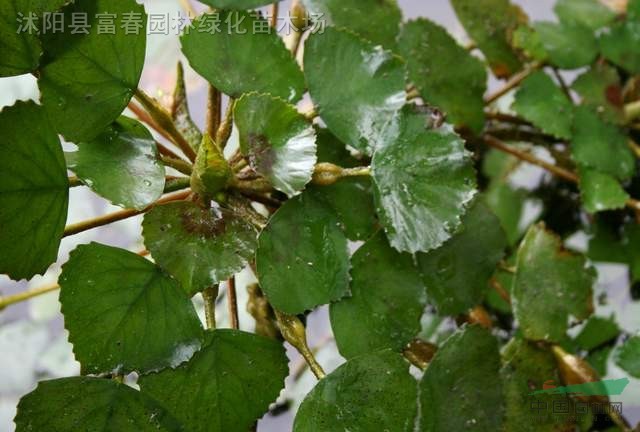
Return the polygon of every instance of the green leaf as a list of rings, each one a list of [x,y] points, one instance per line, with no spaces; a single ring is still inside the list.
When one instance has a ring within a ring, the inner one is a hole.
[[[421,419],[420,432],[441,431],[461,431],[465,430],[492,431],[500,431],[503,421],[503,402],[499,371],[500,360],[497,340],[487,331],[478,326],[465,326],[447,339],[431,361],[420,383],[420,403],[424,413]]]
[[[541,40],[540,36],[532,27],[527,24],[522,24],[516,29],[511,36],[511,43],[513,47],[521,51],[527,57],[542,62],[546,61],[548,58],[548,54]]]
[[[22,398],[18,406],[15,421],[17,432],[36,431],[72,431],[80,429],[95,432],[116,432],[133,431],[150,432],[163,431],[168,432],[181,430],[181,426],[156,402],[142,393],[124,384],[108,379],[89,377],[72,377],[39,382],[36,389]]]
[[[401,351],[420,331],[420,321],[426,302],[425,287],[415,266],[411,255],[398,252],[391,248],[383,232],[379,232],[367,242],[352,256],[351,285],[351,296],[331,305],[330,312],[331,324],[340,354],[347,359],[385,348]]]
[[[244,10],[257,8],[263,6],[270,4],[279,2],[281,0],[202,0],[201,3],[208,5],[214,8],[222,9],[237,10]]]
[[[588,168],[579,168],[580,182],[580,188],[584,207],[588,213],[595,213],[601,211],[624,208],[629,196],[619,183],[613,176]]]
[[[546,382],[558,386],[562,385],[558,372],[555,359],[551,352],[523,339],[513,338],[504,348],[502,353],[503,363],[501,375],[504,390],[505,410],[504,432],[556,432],[574,430],[569,416],[552,415],[554,401],[560,404],[570,404],[570,399],[566,394],[552,395],[543,394],[533,396],[529,394],[534,391],[543,389]],[[532,421],[532,416],[536,416],[536,422]],[[541,408],[540,412],[535,408]]]
[[[560,342],[565,336],[570,316],[576,319],[586,319],[593,312],[592,289],[596,275],[595,271],[587,265],[585,257],[563,249],[561,240],[554,234],[546,230],[542,223],[531,227],[522,242],[518,251],[516,267],[517,269],[513,285],[512,297],[515,316],[518,320],[522,333],[527,339]]]
[[[597,114],[587,107],[579,107],[575,110],[573,130],[572,155],[575,162],[585,167],[597,170],[621,180],[629,179],[635,172],[635,158],[627,143],[627,137],[617,126],[607,123],[599,118]]]
[[[34,72],[38,67],[42,51],[39,35],[42,30],[43,14],[56,12],[72,0],[7,0],[0,3],[0,46],[3,54],[0,60],[0,77],[14,76]],[[34,27],[29,27],[28,23],[31,18],[35,19],[31,22]]]
[[[400,52],[406,60],[410,79],[419,90],[422,98],[431,105],[438,107],[447,113],[448,120],[459,126],[467,126],[476,132],[481,131],[484,125],[484,105],[483,96],[486,90],[487,75],[483,63],[459,45],[444,28],[426,19],[417,19],[404,25],[399,41]]]
[[[297,195],[311,179],[316,161],[316,135],[313,126],[291,105],[280,99],[267,95],[251,93],[243,96],[235,103],[234,118],[239,131],[241,152],[249,159],[252,168],[267,178],[277,189],[291,197]]]
[[[597,64],[581,75],[573,82],[572,87],[582,98],[582,104],[591,108],[595,111],[605,120],[610,122],[619,124],[624,122],[624,103],[620,78],[615,68],[603,63],[604,64]]]
[[[227,279],[244,268],[252,257],[257,245],[257,233],[253,226],[229,210],[219,209],[203,209],[191,202],[177,202],[155,207],[143,217],[143,233],[145,244],[157,264],[175,277],[189,296]]]
[[[575,342],[583,349],[590,351],[616,338],[619,334],[620,330],[613,317],[607,318],[596,316],[592,316],[575,339]]]
[[[292,102],[299,100],[304,91],[304,77],[296,62],[274,30],[269,30],[269,22],[253,13],[238,11],[221,11],[201,15],[185,31],[181,38],[182,50],[193,69],[221,91],[234,98],[253,91],[268,93]],[[266,28],[268,31],[254,31],[258,28]],[[212,30],[217,24],[219,31]]]
[[[414,430],[414,421],[416,414],[417,385],[414,379],[409,373],[409,365],[399,354],[385,350],[357,357],[349,361],[318,382],[313,390],[306,396],[297,413],[293,428],[293,432],[334,432],[338,430],[348,430],[352,432],[387,431],[392,432],[409,432]]]
[[[256,256],[257,275],[263,290],[274,308],[289,314],[298,314],[322,304],[326,304],[344,297],[348,293],[349,275],[349,256],[346,239],[333,212],[321,204],[303,194],[286,202],[272,217],[267,226],[260,234]]]
[[[461,229],[440,247],[426,254],[418,254],[417,259],[424,281],[430,303],[436,306],[440,315],[453,315],[460,314],[481,303],[489,287],[488,283],[503,255],[507,244],[505,235],[496,216],[481,201],[477,201],[467,212],[463,218]]]
[[[184,425],[185,430],[218,432],[235,431],[248,431],[254,422],[260,418],[268,409],[270,403],[275,401],[284,386],[284,381],[288,373],[288,361],[282,344],[276,340],[236,330],[225,329],[208,332],[202,349],[195,354],[190,361],[173,370],[166,369],[158,373],[142,376],[139,380],[141,391],[159,402]]]
[[[405,71],[403,61],[392,53],[370,43],[347,31],[328,27],[323,33],[312,34],[306,42],[304,55],[305,73],[311,96],[322,119],[330,130],[342,141],[360,151],[370,154],[374,149],[386,144],[395,137],[400,110],[405,102]]]
[[[516,28],[521,19],[520,15],[522,12],[512,5],[509,0],[451,0],[457,16],[471,38],[485,55],[494,74],[500,78],[509,76],[520,70],[521,64],[517,56],[510,46],[509,41],[509,33]]]
[[[365,241],[373,235],[378,227],[373,197],[372,180],[367,177],[344,178],[334,184],[321,186],[307,185],[307,194],[319,201],[333,210],[347,238],[354,241],[360,240]],[[325,129],[320,129],[317,134],[318,162],[325,162],[332,163],[345,168],[360,166],[361,162],[350,155],[341,142]]]
[[[520,222],[524,209],[526,197],[526,191],[519,189],[515,189],[505,182],[492,182],[484,194],[484,200],[486,204],[499,220],[510,246],[515,245],[520,238],[522,233],[520,226]]]
[[[608,60],[632,74],[640,73],[640,17],[630,13],[625,21],[616,23],[600,35],[599,44],[602,55]],[[630,3],[629,10],[633,10]]]
[[[426,129],[427,117],[409,106],[403,112],[399,126],[399,137],[395,142],[378,150],[373,157],[372,170],[378,214],[392,245],[399,250],[413,253],[435,249],[452,236],[460,224],[460,219],[475,193],[475,173],[468,153],[461,138],[455,134],[450,126],[445,125],[437,129]]]
[[[28,279],[37,274],[43,274],[56,259],[66,220],[68,203],[68,183],[63,152],[58,138],[41,107],[32,102],[18,102],[13,106],[0,111],[0,151],[2,155],[0,162],[0,171],[2,175],[0,186],[0,244],[5,252],[0,254],[0,273],[7,274],[13,279]]]
[[[138,85],[145,59],[146,37],[146,15],[143,7],[132,0],[77,0],[65,10],[65,22],[70,22],[75,14],[88,14],[89,34],[73,34],[69,31],[49,34],[43,41],[44,54],[38,82],[43,105],[56,129],[69,140],[76,142],[91,141],[106,127],[116,120],[128,104]],[[114,34],[102,34],[95,15],[104,13],[116,14]],[[128,14],[138,14],[141,27],[136,34],[126,34],[124,27]]]
[[[323,21],[325,25],[331,25],[337,27],[349,29],[375,44],[383,46],[392,50],[396,45],[396,38],[399,31],[402,18],[402,12],[396,0],[303,0],[304,5],[312,17],[316,17],[316,21]]]
[[[521,85],[516,94],[512,109],[520,116],[529,121],[545,132],[561,139],[571,139],[571,133],[573,106],[571,102],[558,86],[554,83],[552,79],[541,70],[530,75]]]
[[[597,0],[560,0],[554,5],[554,10],[556,14],[563,22],[580,24],[592,30],[596,30],[607,25],[615,19],[616,15],[614,11]]]
[[[598,53],[598,49],[597,42],[593,33],[590,29],[579,24],[544,22],[536,22],[534,27],[541,41],[543,46],[547,52],[550,63],[563,69],[575,69],[590,64],[596,57]]]
[[[81,364],[83,373],[104,373],[109,372],[124,374],[133,371],[143,372],[176,366],[189,358],[199,348],[202,328],[193,306],[176,281],[165,274],[154,264],[131,252],[95,243],[79,246],[72,252],[69,260],[64,266],[59,281],[61,287],[60,300],[66,328],[69,332],[69,340],[73,345],[76,358]]]
[[[640,378],[640,336],[635,335],[629,338],[620,346],[616,348],[615,355],[615,360],[616,364],[634,378]]]
[[[142,210],[157,200],[163,193],[165,182],[165,170],[159,159],[155,141],[147,129],[138,121],[125,117],[121,117],[102,132],[92,141],[79,143],[77,152],[68,155],[69,167],[82,181],[98,194],[108,199],[114,204],[122,207]]]

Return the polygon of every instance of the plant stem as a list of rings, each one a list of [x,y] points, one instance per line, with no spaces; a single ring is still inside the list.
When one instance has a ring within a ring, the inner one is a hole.
[[[232,131],[235,100],[229,97],[228,104],[226,110],[224,119],[220,123],[219,127],[215,135],[215,140],[219,147],[223,150],[226,146],[230,137]]]
[[[63,237],[65,237],[89,230],[95,228],[142,214],[150,210],[157,205],[175,201],[185,200],[192,192],[189,190],[166,195],[146,208],[141,210],[130,209],[126,209],[84,221],[69,225],[65,227]]]
[[[176,170],[181,173],[190,176],[192,173],[193,168],[191,164],[181,159],[177,159],[167,156],[162,155],[161,158],[162,161],[165,165],[175,169]]]
[[[628,144],[631,149],[637,158],[640,158],[640,145],[633,140],[634,139],[629,139],[628,142]]]
[[[319,185],[329,185],[333,184],[341,179],[349,177],[366,176],[371,176],[371,167],[366,167],[344,168],[334,164],[328,163],[318,163],[315,167],[312,179],[312,183]]]
[[[193,18],[197,16],[197,13],[193,7],[190,1],[191,0],[180,0],[180,2],[183,8],[187,13],[189,17]]]
[[[216,327],[215,311],[216,307],[216,301],[218,294],[219,289],[219,285],[215,284],[205,289],[202,293],[204,304],[205,315],[206,325],[208,329],[215,329]]]
[[[81,186],[85,185],[84,184],[77,176],[70,176],[68,179],[70,189],[71,188]]]
[[[505,289],[503,285],[495,278],[491,278],[489,282],[491,286],[498,294],[503,300],[509,304],[511,304],[511,300],[509,292]]]
[[[557,68],[553,67],[552,66],[551,70],[559,84],[569,101],[574,102],[573,97],[569,88],[561,74]]]
[[[640,100],[626,104],[624,107],[624,111],[626,120],[628,123],[631,122],[637,118],[640,117]]]
[[[233,276],[227,280],[227,294],[228,306],[230,318],[230,324],[232,329],[238,329],[239,327],[238,309],[237,302],[237,297],[235,281],[235,276]]]
[[[15,294],[2,297],[0,297],[0,310],[2,310],[8,306],[13,304],[18,303],[43,294],[54,291],[60,288],[57,283],[55,284],[47,285]]]
[[[579,183],[579,177],[574,173],[565,169],[537,158],[529,153],[523,152],[511,146],[507,145],[494,137],[488,135],[484,135],[484,142],[488,145],[499,150],[512,155],[519,159],[534,165],[540,166],[556,176],[573,183]],[[625,202],[626,206],[635,211],[640,211],[640,201],[630,198]]]
[[[279,4],[278,2],[274,2],[273,4],[272,2],[271,9],[270,24],[272,28],[276,29],[277,27],[279,11]]]
[[[152,129],[169,141],[171,141],[170,135],[155,122],[144,109],[140,107],[132,101],[128,105],[128,109],[132,111],[140,121],[148,125]],[[178,157],[177,155],[173,157]]]
[[[323,369],[317,361],[313,353],[308,346],[306,336],[306,329],[298,317],[281,312],[274,308],[274,310],[280,331],[285,340],[291,344],[303,357],[316,377],[320,379],[324,378],[326,375]]]
[[[206,128],[208,134],[211,138],[215,140],[217,136],[217,132],[220,126],[221,120],[221,105],[222,97],[221,92],[217,88],[212,85],[209,85],[208,101],[207,122]]]
[[[493,93],[486,95],[484,99],[485,104],[490,104],[494,102],[516,87],[530,75],[534,71],[538,69],[544,65],[539,62],[533,64],[528,66],[524,69],[518,73],[514,75],[499,89]]]
[[[147,111],[153,120],[163,129],[167,132],[172,142],[176,144],[189,160],[195,161],[196,153],[187,141],[177,129],[170,114],[159,104],[152,98],[145,93],[140,89],[136,89],[135,94],[136,99],[140,102]]]
[[[174,177],[172,178],[166,178],[165,184],[164,193],[176,192],[176,191],[188,188],[190,187],[190,177]]]

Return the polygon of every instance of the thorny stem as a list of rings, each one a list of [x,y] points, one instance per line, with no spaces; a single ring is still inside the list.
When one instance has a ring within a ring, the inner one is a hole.
[[[288,342],[300,353],[308,364],[311,370],[318,379],[323,379],[326,375],[323,369],[317,361],[313,353],[309,348],[306,337],[306,329],[298,317],[281,312],[274,308],[278,326],[283,337]]]
[[[208,329],[215,329],[216,327],[215,311],[216,307],[216,300],[218,293],[219,289],[219,285],[215,284],[205,289],[202,293],[204,303],[205,317],[206,325]]]
[[[239,329],[238,307],[237,302],[237,297],[235,280],[235,276],[233,276],[227,280],[227,296],[230,319],[231,329]]]
[[[494,102],[500,98],[519,85],[523,81],[533,72],[543,66],[543,63],[537,62],[533,64],[526,67],[521,71],[513,76],[499,89],[493,93],[486,95],[484,99],[485,104],[490,104]]]
[[[155,122],[168,133],[169,137],[174,144],[176,144],[189,160],[194,161],[196,157],[196,153],[187,141],[177,129],[170,114],[159,104],[152,98],[140,89],[136,89],[135,94],[136,99],[141,103]]]
[[[84,221],[69,225],[65,227],[63,237],[65,237],[89,230],[95,228],[142,214],[150,210],[157,205],[175,201],[185,200],[192,192],[188,190],[166,195],[146,208],[141,210],[130,209],[126,209]]]
[[[529,153],[523,152],[515,148],[504,143],[491,135],[484,135],[484,142],[488,145],[499,150],[512,155],[531,164],[539,166],[545,169],[556,176],[573,183],[579,183],[579,177],[574,173],[565,169],[537,158]],[[626,206],[633,210],[637,211],[640,210],[640,201],[630,198],[626,202]]]

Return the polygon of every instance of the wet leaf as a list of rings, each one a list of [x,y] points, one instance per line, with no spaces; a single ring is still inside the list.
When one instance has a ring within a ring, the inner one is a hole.
[[[420,319],[426,303],[425,288],[411,255],[397,252],[390,247],[384,233],[380,231],[363,245],[352,257],[351,284],[351,296],[331,305],[330,313],[333,332],[341,355],[348,359],[385,348],[399,352],[420,332]]]
[[[599,118],[596,113],[587,107],[578,107],[575,112],[573,131],[574,138],[572,144],[572,156],[576,163],[612,176],[621,180],[627,179],[635,173],[635,158],[627,143],[627,137],[617,126],[607,123]]]
[[[392,432],[409,432],[414,430],[414,421],[416,414],[417,385],[414,379],[409,373],[409,365],[400,355],[389,350],[385,350],[360,356],[350,360],[316,384],[315,388],[307,395],[297,412],[293,428],[293,432],[333,432],[337,430],[348,430],[352,432],[365,432],[377,430]]]
[[[318,186],[312,185],[307,186],[308,194],[333,210],[347,238],[354,241],[360,240],[365,241],[375,233],[377,226],[371,179],[366,177],[344,178],[334,184]],[[325,129],[320,129],[317,134],[317,144],[318,162],[328,162],[346,168],[360,166],[362,163],[350,155],[341,142]]]
[[[396,38],[398,34],[402,17],[402,12],[396,0],[303,0],[303,3],[312,17],[319,21],[324,21],[324,25],[329,25],[341,28],[347,28],[375,44],[379,44],[391,50],[396,46]]]
[[[156,265],[131,252],[95,243],[78,246],[71,254],[69,261],[65,264],[59,282],[61,287],[60,300],[66,328],[77,360],[82,364],[82,373],[110,373],[125,374],[132,371],[145,372],[176,366],[190,358],[193,353],[199,349],[202,328],[191,301],[180,288],[176,281],[161,271]]]
[[[505,432],[558,432],[570,430],[575,430],[569,416],[562,417],[550,415],[554,402],[561,407],[570,404],[570,399],[566,394],[554,395],[541,394],[537,395],[530,395],[535,391],[545,389],[545,384],[557,386],[562,385],[553,354],[549,351],[541,348],[532,343],[520,338],[513,338],[504,348],[502,353],[503,365],[500,373],[504,390],[505,406]],[[531,421],[533,414],[537,419],[539,414],[540,421]],[[542,408],[537,412],[536,407]]]
[[[495,75],[502,78],[509,76],[521,69],[521,63],[509,43],[509,32],[515,29],[523,19],[520,11],[511,4],[509,0],[451,0],[457,16],[472,40],[476,43],[487,59]]]
[[[552,233],[546,230],[542,223],[531,227],[522,241],[518,251],[515,276],[512,295],[515,316],[518,320],[522,333],[527,339],[560,342],[565,336],[570,316],[576,319],[587,319],[593,310],[592,289],[596,275],[594,269],[587,265],[586,258],[563,249],[561,240]]]
[[[70,22],[75,14],[88,14],[89,34],[73,34],[69,31],[52,33],[42,40],[45,53],[42,62],[38,81],[43,105],[56,129],[69,140],[76,142],[91,141],[121,114],[137,89],[145,58],[146,37],[145,24],[147,18],[143,7],[132,0],[77,0],[65,10],[65,22]],[[114,20],[115,34],[100,33],[96,15],[102,13],[117,14]],[[126,34],[126,14],[138,14],[141,23],[137,33]]]
[[[165,182],[165,170],[159,159],[155,141],[146,128],[135,120],[125,117],[121,117],[91,141],[79,143],[77,152],[67,155],[70,169],[90,188],[116,205],[127,208],[142,210],[157,200],[163,193]]]
[[[625,21],[615,23],[599,36],[599,44],[602,55],[608,60],[632,74],[640,73],[640,16],[630,13]],[[632,7],[628,8],[631,12]]]
[[[425,372],[420,383],[420,403],[424,410],[421,419],[420,430],[424,432],[439,431],[460,431],[464,430],[493,431],[501,430],[503,419],[503,402],[499,371],[499,354],[497,340],[487,331],[477,326],[466,326],[449,337],[439,349]]]
[[[255,27],[269,29],[268,21],[252,13],[240,11],[223,11],[211,13],[205,13],[196,19],[181,37],[182,50],[193,69],[222,92],[234,98],[253,91],[267,93],[293,102],[301,98],[304,88],[304,77],[298,65],[275,31],[254,31]],[[221,31],[209,30],[217,25]]]
[[[615,363],[630,375],[636,378],[640,378],[640,336],[635,335],[629,338],[620,346],[615,350]]]
[[[370,154],[374,149],[387,144],[394,139],[397,134],[399,112],[405,102],[405,75],[404,64],[401,59],[350,32],[328,27],[322,34],[318,33],[311,35],[305,44],[305,72],[310,94],[322,119],[330,130],[343,142],[362,152]]]
[[[583,349],[591,351],[616,338],[619,334],[620,330],[613,317],[607,318],[596,316],[592,316],[586,323],[582,330],[575,339],[575,342]]]
[[[426,254],[418,254],[417,259],[427,291],[429,302],[436,306],[440,315],[453,315],[460,314],[481,303],[489,287],[488,282],[495,271],[497,265],[503,257],[506,246],[506,238],[498,218],[479,200],[464,215],[461,229],[440,247]]]
[[[316,135],[313,126],[292,106],[280,99],[265,95],[252,93],[244,96],[236,102],[234,119],[239,130],[241,151],[248,158],[252,168],[267,178],[277,189],[291,197],[300,193],[311,179],[316,161]]]
[[[9,275],[13,280],[28,279],[35,275],[44,273],[52,262],[56,260],[60,241],[62,237],[67,215],[68,197],[68,183],[64,158],[59,140],[41,107],[32,102],[18,102],[13,106],[0,111],[0,151],[2,155],[0,162],[1,175],[0,188],[0,246],[5,252],[0,255],[0,273]]]
[[[0,46],[3,54],[0,60],[0,77],[14,76],[34,72],[38,67],[42,51],[39,34],[42,30],[42,19],[45,13],[50,14],[56,12],[72,0],[7,0],[0,3]],[[33,23],[34,27],[28,25],[31,12],[36,19]]]
[[[544,22],[539,22],[534,24],[534,28],[539,36],[542,44],[548,54],[550,63],[563,69],[575,69],[590,64],[596,57],[598,53],[598,47],[593,31],[579,24]]]
[[[613,176],[588,168],[579,168],[580,180],[580,186],[583,203],[586,211],[590,213],[595,213],[601,211],[623,208],[629,196],[619,183]]]
[[[145,215],[143,223],[143,233],[145,244],[157,264],[170,274],[174,276],[188,294],[192,295],[229,278],[243,269],[254,254],[257,244],[257,233],[254,227],[229,210],[211,209],[203,209],[191,202],[177,202],[155,207]]]
[[[80,424],[83,429],[95,432],[113,432],[132,431],[151,432],[160,431],[168,432],[180,430],[181,426],[154,400],[126,385],[109,379],[89,377],[71,377],[40,382],[35,390],[23,397],[20,402],[15,420],[17,432],[36,431],[66,431],[77,430]]]
[[[304,194],[286,202],[272,217],[267,226],[260,235],[256,257],[257,276],[264,291],[273,307],[288,314],[298,314],[322,304],[326,304],[339,299],[348,293],[349,273],[349,257],[346,238],[341,229],[334,213],[318,202],[307,197]]]
[[[580,24],[592,30],[596,30],[605,26],[613,21],[616,15],[614,11],[606,6],[601,2],[597,0],[559,0],[554,7],[554,11],[563,22]]]
[[[426,19],[417,19],[404,25],[399,41],[400,52],[406,60],[410,79],[419,90],[422,98],[428,103],[439,108],[445,112],[449,121],[459,126],[466,126],[477,132],[484,127],[484,107],[483,96],[486,90],[487,75],[483,63],[459,45],[444,28]]]
[[[616,69],[606,64],[596,64],[591,68],[580,76],[573,82],[572,87],[582,98],[582,104],[592,108],[595,111],[605,120],[610,122],[619,124],[624,122],[624,114],[623,107],[624,103],[620,79]]]
[[[532,74],[522,83],[516,94],[512,109],[519,115],[532,123],[543,131],[558,138],[565,139],[571,138],[572,115],[573,107],[571,102],[550,77],[543,72],[539,71]]]
[[[465,149],[463,140],[451,130],[450,126],[445,125],[437,129],[427,129],[428,117],[408,106],[403,112],[399,126],[399,137],[395,142],[378,150],[373,157],[372,170],[378,214],[393,247],[399,250],[413,253],[419,251],[427,252],[438,247],[453,235],[460,224],[460,219],[475,193],[475,173],[470,160],[470,155]]]
[[[284,380],[288,373],[288,361],[282,344],[275,340],[236,330],[222,329],[208,332],[202,348],[187,362],[175,369],[168,369],[141,377],[139,383],[142,393],[150,396],[161,404],[190,431],[245,431],[268,410],[269,404],[275,401],[284,386]]]

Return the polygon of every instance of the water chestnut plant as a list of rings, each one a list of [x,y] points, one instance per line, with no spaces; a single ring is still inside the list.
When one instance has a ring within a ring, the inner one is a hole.
[[[618,3],[595,0],[557,0],[555,22],[535,22],[508,0],[450,0],[470,42],[464,45],[428,17],[405,20],[396,0],[293,0],[290,9],[291,32],[278,34],[274,15],[285,6],[265,0],[205,0],[180,2],[194,15],[179,37],[187,65],[208,82],[206,126],[198,127],[189,108],[184,64],[177,64],[175,92],[169,105],[138,88],[145,61],[147,13],[135,0],[4,0],[0,6],[0,77],[33,74],[40,90],[40,101],[18,101],[0,111],[0,272],[18,282],[45,273],[55,262],[63,265],[56,284],[0,297],[0,309],[57,289],[66,328],[81,375],[44,381],[20,400],[14,422],[17,431],[179,431],[244,432],[262,429],[261,417],[292,411],[294,432],[633,431],[633,387],[640,383],[640,340],[638,322],[621,316],[597,277],[605,262],[625,268],[624,307],[637,307],[640,271],[640,0]],[[58,262],[61,239],[142,214],[142,250],[131,251],[91,241],[76,247],[64,263]],[[89,188],[122,210],[67,225],[71,188]],[[331,364],[306,339],[315,311],[327,311],[337,352]],[[318,380],[302,400],[294,404],[284,382],[296,382],[307,369]],[[222,328],[215,304],[228,301],[230,328]],[[237,284],[236,276],[242,271],[254,273],[256,284]],[[240,325],[238,309],[247,309],[256,325]],[[70,25],[54,32],[47,15]],[[204,320],[197,315],[194,298],[204,301]],[[238,304],[238,290],[247,290],[248,304]],[[300,357],[304,366],[297,369],[289,360]]]

